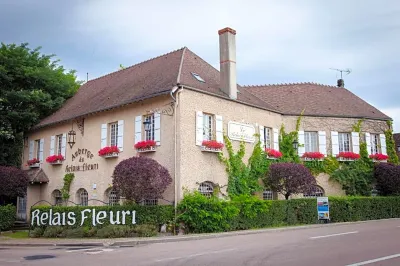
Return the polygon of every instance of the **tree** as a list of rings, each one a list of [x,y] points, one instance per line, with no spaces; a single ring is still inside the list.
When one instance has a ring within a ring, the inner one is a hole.
[[[25,172],[15,167],[0,166],[0,206],[7,199],[12,199],[18,196],[24,196],[29,182],[29,178]]]
[[[118,191],[127,199],[137,201],[135,202],[140,202],[145,199],[155,199],[162,198],[163,193],[167,187],[172,181],[172,179],[167,169],[151,158],[143,157],[133,157],[122,161],[115,167],[113,175],[113,187]]]
[[[375,165],[374,173],[376,180],[376,187],[380,195],[385,196],[400,196],[400,166],[395,165],[388,163],[380,163]]]
[[[1,43],[0,50],[0,158],[0,165],[8,165],[21,166],[20,157],[22,145],[22,134],[36,124],[43,118],[49,115],[62,106],[65,100],[72,96],[77,91],[80,84],[76,79],[75,71],[66,72],[64,68],[58,64],[59,60],[52,60],[55,55],[45,55],[40,53],[40,47],[31,50],[26,42],[20,45]]]
[[[300,193],[304,193],[312,190],[316,183],[315,177],[311,174],[310,170],[303,165],[294,163],[276,163],[271,165],[268,174],[265,180],[266,186],[270,187],[272,190],[285,196],[285,199],[289,199],[291,195]]]

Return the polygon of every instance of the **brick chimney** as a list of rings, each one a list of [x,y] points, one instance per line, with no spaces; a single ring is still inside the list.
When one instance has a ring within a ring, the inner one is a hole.
[[[237,92],[236,69],[236,41],[235,39],[236,31],[232,29],[227,27],[218,31],[219,36],[220,52],[220,86],[223,92],[227,94],[232,99],[237,99]]]

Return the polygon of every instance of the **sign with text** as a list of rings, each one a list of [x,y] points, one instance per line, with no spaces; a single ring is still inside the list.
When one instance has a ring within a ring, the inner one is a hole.
[[[228,136],[231,140],[235,140],[253,143],[254,141],[255,143],[255,129],[254,125],[241,123],[230,121],[228,123]]]
[[[136,211],[132,211],[128,210],[124,211],[96,211],[96,209],[88,209],[81,210],[80,221],[77,221],[76,212],[53,212],[53,209],[51,209],[47,212],[42,212],[38,209],[33,211],[31,217],[31,226],[41,226],[45,225],[52,226],[66,226],[64,225],[74,226],[78,222],[78,226],[82,226],[85,221],[91,213],[92,221],[92,225],[95,226],[103,224],[105,219],[109,221],[110,224],[115,225],[127,225],[127,219],[130,215],[132,218],[132,224],[136,224]]]
[[[328,197],[317,197],[317,204],[318,220],[328,220],[330,219],[329,214],[329,204]]]
[[[93,164],[89,163],[86,163],[85,160],[90,160],[94,158],[94,154],[90,151],[87,149],[83,149],[78,148],[71,156],[72,162],[77,161],[83,164],[71,165],[66,165],[65,172],[69,173],[72,172],[84,171],[93,170],[98,170],[98,165],[97,163]]]

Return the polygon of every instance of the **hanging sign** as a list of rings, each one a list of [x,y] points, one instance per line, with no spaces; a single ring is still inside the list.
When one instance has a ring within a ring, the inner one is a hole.
[[[317,197],[317,204],[318,220],[328,220],[330,219],[329,214],[329,204],[328,197]]]
[[[255,143],[255,128],[253,125],[249,124],[240,123],[232,121],[228,121],[228,136],[231,140],[235,140],[253,143],[254,141]]]
[[[94,158],[94,154],[90,151],[87,149],[83,149],[78,148],[71,156],[72,162],[76,161],[82,164],[70,165],[66,165],[65,172],[69,173],[72,172],[84,171],[93,170],[98,170],[98,167],[99,168],[97,163],[93,164],[89,163],[86,163],[85,160],[91,160]]]

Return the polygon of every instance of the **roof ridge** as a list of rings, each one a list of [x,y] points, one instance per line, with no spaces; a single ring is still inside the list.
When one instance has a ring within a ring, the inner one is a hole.
[[[189,49],[185,46],[183,49],[183,50],[180,62],[179,69],[178,68],[177,84],[181,83],[180,82],[180,80],[183,64],[184,60],[184,56],[186,51],[187,50]]]
[[[262,87],[279,86],[285,86],[302,85],[315,85],[327,87],[331,87],[338,88],[337,86],[332,85],[324,84],[313,82],[296,82],[292,83],[284,83],[266,84],[248,85],[244,85],[243,87],[251,88],[254,87]]]
[[[127,70],[134,67],[145,63],[162,57],[165,56],[169,55],[173,53],[175,53],[182,50],[184,51],[187,47],[185,45],[184,47],[174,50],[158,56],[151,58],[135,64],[122,69],[117,70],[113,72],[106,74],[90,80],[86,83],[88,83],[92,81],[98,80],[98,79],[106,77],[117,73],[120,72]]]

